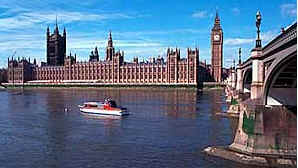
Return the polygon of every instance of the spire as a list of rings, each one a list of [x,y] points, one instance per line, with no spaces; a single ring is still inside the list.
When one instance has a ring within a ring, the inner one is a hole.
[[[57,13],[56,16],[56,28],[58,24],[57,23]]]
[[[95,51],[95,56],[98,56],[98,50],[96,45],[95,49],[94,53]]]
[[[66,37],[66,28],[64,26],[63,36]]]
[[[54,33],[57,34],[59,34],[59,32],[57,20],[57,13],[56,15],[56,25]]]
[[[34,58],[33,64],[36,65],[36,59]]]
[[[112,40],[112,37],[111,30],[109,30],[109,39]]]
[[[108,47],[113,47],[113,43],[112,38],[111,29],[109,32],[108,43]]]
[[[218,9],[216,9],[216,15],[215,20],[218,20],[219,18],[218,13]]]
[[[48,39],[50,35],[50,30],[48,25],[47,30],[46,34],[47,38]]]
[[[214,22],[213,30],[220,30],[221,28],[220,23],[220,19],[218,14],[218,10],[216,8],[216,14]]]

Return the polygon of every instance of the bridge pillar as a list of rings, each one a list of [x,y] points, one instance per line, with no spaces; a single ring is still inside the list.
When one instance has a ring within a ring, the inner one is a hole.
[[[227,80],[227,84],[225,88],[226,98],[227,96],[226,101],[227,102],[231,102],[232,96],[232,86],[231,88],[232,84],[232,75],[231,74],[233,73],[230,73],[227,79],[225,80]]]
[[[236,89],[236,74],[235,69],[232,69],[231,76],[231,85],[233,89]]]
[[[252,76],[251,93],[251,99],[257,99],[262,98],[262,93],[264,81],[264,65],[263,61],[259,59],[262,55],[262,49],[260,48],[256,48],[251,51],[252,65]]]
[[[243,93],[243,84],[242,86],[243,80],[243,70],[242,70],[238,67],[236,71],[237,71],[237,76],[236,91],[239,93]]]

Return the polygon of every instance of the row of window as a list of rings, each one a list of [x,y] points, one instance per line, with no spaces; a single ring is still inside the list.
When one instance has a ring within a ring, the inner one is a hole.
[[[164,72],[166,71],[166,67],[146,67],[144,68],[119,68],[120,72],[134,72],[132,73],[137,72],[137,73],[140,72]],[[86,73],[90,72],[88,71],[95,72],[112,71],[112,68],[99,68],[95,67],[87,68],[76,68],[72,67],[71,70],[74,71],[81,71],[81,73],[88,72]],[[64,69],[51,69],[47,70],[39,70],[38,72],[43,74],[44,73],[64,73],[64,72]],[[185,66],[179,66],[178,68],[178,72],[179,70],[186,71],[187,69],[187,67]],[[171,66],[171,70],[175,70],[175,67]],[[191,72],[193,69],[192,65],[190,68]],[[117,71],[117,68],[115,68],[114,71]],[[65,69],[65,71],[68,71],[68,67],[67,69]]]
[[[82,71],[78,73],[75,72],[77,71],[71,71],[72,74],[78,74],[82,75],[86,74],[90,75],[95,74],[103,74],[99,71]],[[65,72],[57,71],[53,71],[55,72],[40,72],[37,74],[42,75],[51,75],[55,74],[53,75],[65,74]],[[153,72],[151,71],[149,72],[140,72],[141,74],[144,73],[148,73],[152,74],[152,73],[156,74],[157,73],[161,73],[161,71],[157,72]],[[120,71],[120,74],[125,73],[139,73],[137,72],[125,72]],[[113,71],[106,71],[103,73],[108,74]],[[119,72],[117,70],[113,72],[116,74]],[[70,71],[66,71],[67,74]],[[184,72],[179,72],[182,73],[186,73]],[[162,72],[165,73],[167,72]]]
[[[83,74],[85,73],[79,73],[79,74],[72,72],[70,73],[74,74],[71,76],[100,76],[109,74],[111,73],[100,74],[100,75],[97,73],[87,73],[88,75]],[[40,74],[37,75],[40,76],[60,76],[65,74],[63,73],[54,73],[48,74],[44,73],[40,73]],[[163,74],[159,73],[154,73],[150,72],[152,73],[146,73],[143,75],[151,75],[149,76],[155,75],[153,76],[159,75],[159,76]],[[176,73],[180,76],[187,76],[187,73],[181,72]],[[129,76],[136,76],[141,75],[142,77],[143,73],[139,74],[127,74]],[[170,75],[175,75],[175,72],[173,71],[171,71]],[[123,75],[125,76],[126,74],[125,73],[121,73],[118,75],[122,76]],[[191,72],[188,74],[191,76],[194,74]],[[117,72],[114,72],[115,76],[117,76]],[[163,73],[164,76],[167,73]]]
[[[165,73],[164,75],[159,74],[157,75],[150,75],[144,74],[146,75],[119,75],[119,78],[122,79],[159,79],[163,78],[164,80],[166,77]],[[93,75],[86,76],[82,75],[73,75],[72,74],[71,79],[76,80],[93,79],[112,79],[112,76],[110,75],[97,76]],[[40,75],[42,76],[38,76],[38,80],[42,80],[59,79],[64,79],[64,77],[68,78],[68,76],[60,75],[49,75],[51,76],[45,75]],[[182,74],[180,78],[178,74],[178,80],[186,80],[187,78],[187,76]],[[117,79],[117,75],[115,73],[114,78],[115,79]],[[171,74],[171,78],[174,78],[174,74]],[[193,78],[192,74],[190,77],[191,81]],[[21,76],[18,77],[21,78]]]

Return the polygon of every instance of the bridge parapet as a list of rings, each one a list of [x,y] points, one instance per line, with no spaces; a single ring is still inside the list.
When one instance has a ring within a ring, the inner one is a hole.
[[[264,51],[263,58],[264,58],[268,57],[277,52],[278,52],[278,50],[282,49],[283,44],[284,45],[289,45],[287,44],[297,38],[297,23],[296,23],[292,25],[283,32],[280,34],[266,45],[267,46],[263,47],[263,53]]]

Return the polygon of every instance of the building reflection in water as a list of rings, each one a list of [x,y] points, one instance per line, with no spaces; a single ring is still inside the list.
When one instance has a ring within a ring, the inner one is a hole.
[[[65,111],[65,108],[67,108],[69,101],[74,93],[68,91],[67,93],[63,90],[55,89],[51,90],[45,89],[47,90],[39,90],[40,95],[45,98],[45,110],[48,115],[47,129],[47,133],[48,139],[46,146],[46,152],[49,158],[46,160],[53,163],[48,164],[53,164],[58,167],[62,166],[62,161],[64,157],[62,151],[68,150],[68,138],[72,136],[73,127],[71,123],[67,121],[68,112]]]
[[[191,118],[193,119],[197,117],[196,107],[197,97],[197,92],[194,90],[175,90],[172,92],[167,92],[167,94],[163,97],[165,98],[164,100],[166,104],[164,107],[166,115],[171,117],[178,118],[182,117],[185,118]]]
[[[211,112],[212,116],[214,119],[218,119],[220,117],[216,117],[216,115],[214,114],[218,113],[223,112],[223,108],[224,100],[222,98],[222,91],[220,90],[218,91],[214,91],[210,92],[210,96],[209,100],[211,105]]]
[[[85,93],[81,96],[82,98],[81,102],[88,101],[101,101],[107,98],[111,98],[115,100],[119,106],[125,106],[130,112],[135,113],[139,113],[143,111],[150,111],[150,113],[144,113],[145,117],[160,117],[160,112],[161,112],[168,116],[176,118],[180,117],[191,118],[196,118],[196,106],[197,94],[195,90],[191,89],[173,89],[169,90],[159,89],[146,89],[144,88],[132,89],[92,89],[88,90],[88,93]]]

